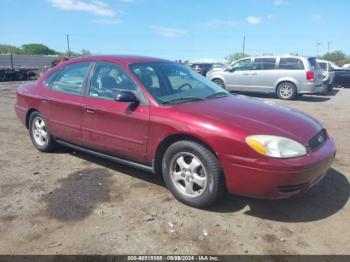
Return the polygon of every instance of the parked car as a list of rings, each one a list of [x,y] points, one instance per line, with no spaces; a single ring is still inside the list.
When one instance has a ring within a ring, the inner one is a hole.
[[[319,93],[325,91],[322,81],[322,72],[315,58],[311,57],[285,56],[265,56],[261,57],[250,57],[241,59],[232,63],[228,68],[221,70],[208,73],[207,78],[224,88],[231,91],[255,92],[268,93],[275,93],[281,99],[289,100],[294,98],[298,95]]]
[[[334,80],[335,74],[335,70],[332,63],[330,61],[317,59],[317,61],[322,71],[322,80],[325,87],[326,85],[328,93],[329,92],[332,91],[333,87]]]
[[[206,76],[208,71],[212,70],[213,66],[213,64],[211,63],[195,63],[191,65],[191,69],[200,74],[204,76]]]
[[[226,190],[231,193],[264,198],[286,198],[305,191],[320,181],[330,167],[335,155],[335,143],[321,124],[316,120],[302,113],[285,107],[268,104],[245,96],[231,94],[187,67],[170,61],[153,58],[126,56],[91,56],[63,62],[44,74],[38,81],[20,85],[17,92],[16,112],[19,118],[28,129],[33,144],[39,151],[46,152],[54,150],[57,144],[69,147],[124,164],[152,172],[162,174],[166,185],[177,199],[191,206],[204,207],[214,203]]]
[[[226,66],[222,63],[214,63],[210,71],[215,71],[224,69],[228,66]]]
[[[350,64],[345,64],[341,67],[344,69],[350,69]]]
[[[348,69],[335,69],[335,75],[333,83],[333,86],[338,87],[344,87],[349,88],[350,86],[350,70]]]

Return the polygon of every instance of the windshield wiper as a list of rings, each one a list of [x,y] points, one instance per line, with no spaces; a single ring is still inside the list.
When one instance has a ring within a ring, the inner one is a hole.
[[[227,93],[228,92],[218,92],[213,94],[212,94],[206,97],[206,99],[211,99],[225,97],[231,94]]]
[[[178,98],[162,102],[162,104],[170,104],[183,101],[199,101],[203,100],[203,98],[195,97],[180,97],[182,98]]]

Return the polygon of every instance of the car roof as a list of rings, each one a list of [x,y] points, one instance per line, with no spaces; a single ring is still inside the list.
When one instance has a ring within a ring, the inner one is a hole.
[[[326,63],[331,63],[331,62],[327,60],[317,59],[317,62]]]
[[[238,60],[241,60],[247,58],[297,58],[301,59],[305,58],[303,59],[316,58],[312,56],[308,56],[294,55],[286,54],[284,55],[267,55],[255,56],[245,57]]]
[[[61,64],[68,64],[80,62],[91,61],[97,61],[114,62],[118,64],[125,65],[133,64],[137,63],[158,62],[171,62],[173,61],[158,58],[142,56],[130,55],[96,55],[92,56],[89,56],[73,58],[68,60]]]

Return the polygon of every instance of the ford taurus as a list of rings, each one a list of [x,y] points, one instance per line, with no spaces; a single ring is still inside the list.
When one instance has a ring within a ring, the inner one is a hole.
[[[92,56],[73,59],[62,63],[47,72],[35,82],[20,85],[17,92],[16,112],[19,118],[28,129],[33,144],[39,151],[46,152],[54,150],[57,145],[63,145],[101,157],[162,175],[166,185],[177,199],[191,206],[202,207],[211,205],[226,191],[235,194],[266,198],[286,198],[305,191],[321,180],[330,167],[335,155],[335,143],[328,133],[318,121],[302,113],[286,107],[277,106],[240,95],[231,94],[185,66],[161,59],[131,56]]]

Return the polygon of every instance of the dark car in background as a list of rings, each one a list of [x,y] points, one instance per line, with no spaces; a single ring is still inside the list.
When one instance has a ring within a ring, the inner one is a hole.
[[[348,69],[334,69],[335,73],[334,81],[333,82],[333,86],[337,87],[338,86],[347,87],[345,88],[350,88],[350,70]]]
[[[209,71],[213,68],[213,64],[211,63],[195,63],[191,65],[191,69],[204,76],[206,76]]]

